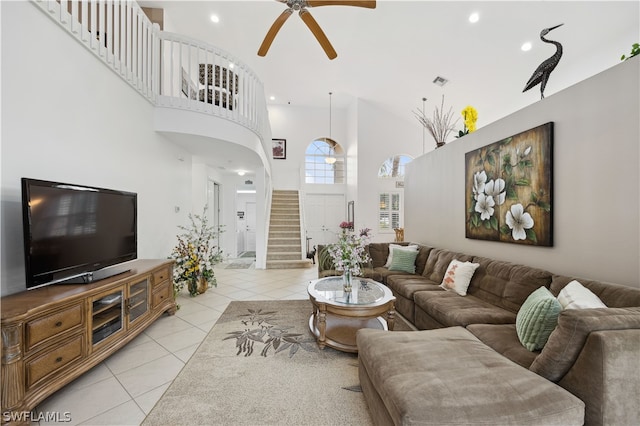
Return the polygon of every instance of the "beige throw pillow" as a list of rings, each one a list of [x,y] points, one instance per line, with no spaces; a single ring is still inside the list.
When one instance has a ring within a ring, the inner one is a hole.
[[[600,308],[604,308],[608,307],[601,301],[601,299],[579,282],[574,279],[561,290],[557,298],[563,309],[579,309]]]
[[[448,291],[454,291],[461,296],[465,296],[474,272],[480,265],[477,263],[465,262],[461,262],[455,259],[450,262],[440,287]]]

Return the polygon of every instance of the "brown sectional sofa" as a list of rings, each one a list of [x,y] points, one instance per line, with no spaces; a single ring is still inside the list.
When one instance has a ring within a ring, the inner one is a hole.
[[[420,245],[415,275],[383,268],[389,252],[388,243],[373,243],[368,246],[372,261],[362,273],[387,285],[396,297],[396,311],[421,331],[392,333],[367,329],[358,331],[361,385],[374,419],[380,424],[561,424],[615,425],[640,424],[640,289],[580,279],[581,283],[595,294],[607,305],[607,309],[564,310],[561,314],[556,328],[541,351],[529,351],[519,342],[515,324],[518,311],[529,295],[543,285],[556,296],[573,278],[526,266]],[[472,279],[466,297],[442,290],[439,286],[452,259],[480,264]],[[339,274],[325,261],[319,265],[319,277]]]

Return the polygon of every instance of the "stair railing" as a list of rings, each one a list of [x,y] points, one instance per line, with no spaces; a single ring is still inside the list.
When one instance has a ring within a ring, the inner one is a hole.
[[[32,0],[33,3],[77,40],[153,105],[198,111],[232,121],[253,131],[260,139],[265,152],[271,152],[270,127],[263,85],[254,72],[237,58],[221,49],[198,40],[160,30],[158,24],[152,23],[138,4],[132,0]]]

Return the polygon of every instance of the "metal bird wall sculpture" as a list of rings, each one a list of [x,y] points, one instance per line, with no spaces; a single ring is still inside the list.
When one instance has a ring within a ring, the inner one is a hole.
[[[539,84],[540,84],[541,99],[544,98],[544,91],[548,80],[551,73],[559,63],[563,53],[562,45],[558,42],[546,39],[544,36],[548,34],[551,31],[563,25],[563,23],[552,27],[543,29],[540,34],[540,38],[543,42],[552,44],[556,46],[556,50],[555,54],[540,64],[528,81],[523,91],[524,92]]]

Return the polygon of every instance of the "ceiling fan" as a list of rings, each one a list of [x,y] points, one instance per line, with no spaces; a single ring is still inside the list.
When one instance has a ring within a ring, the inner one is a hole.
[[[327,55],[331,60],[336,58],[337,54],[325,34],[307,8],[314,7],[335,5],[352,6],[372,9],[376,8],[376,1],[362,0],[275,0],[287,4],[287,9],[276,19],[267,33],[258,51],[258,56],[265,56],[279,30],[294,11],[298,11],[300,17],[316,38]]]

